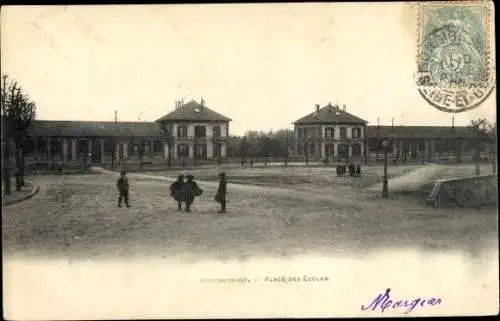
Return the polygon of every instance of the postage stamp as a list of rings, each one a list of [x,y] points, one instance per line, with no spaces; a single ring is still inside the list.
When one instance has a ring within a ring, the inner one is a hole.
[[[492,4],[486,1],[464,2],[435,2],[427,3],[423,2],[419,4],[418,27],[418,35],[417,68],[416,81],[419,92],[427,102],[441,111],[455,113],[463,112],[479,106],[491,93],[495,85],[494,47],[491,40],[492,33]]]

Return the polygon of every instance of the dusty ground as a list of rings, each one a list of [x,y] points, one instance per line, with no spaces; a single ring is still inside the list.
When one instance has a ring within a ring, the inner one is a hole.
[[[363,178],[336,177],[334,168],[295,168],[231,169],[226,171],[229,177],[229,213],[219,215],[213,199],[217,186],[216,182],[203,182],[202,178],[215,178],[218,169],[191,171],[199,180],[204,193],[196,202],[192,213],[176,212],[176,206],[168,196],[169,181],[147,178],[138,174],[130,174],[132,208],[117,208],[116,174],[56,177],[48,176],[37,177],[41,190],[33,199],[5,208],[2,217],[4,254],[13,255],[76,258],[105,258],[148,255],[163,256],[180,255],[189,260],[205,256],[215,258],[247,258],[253,255],[278,256],[314,252],[356,255],[369,254],[372,250],[408,246],[427,249],[463,250],[475,254],[483,248],[497,246],[497,211],[493,208],[481,209],[433,209],[425,206],[419,199],[399,196],[383,201],[379,192],[363,188],[379,182],[382,167],[373,167],[365,170]],[[407,173],[417,166],[391,167],[392,178]],[[264,186],[248,185],[257,181]],[[247,183],[235,185],[235,181]]]

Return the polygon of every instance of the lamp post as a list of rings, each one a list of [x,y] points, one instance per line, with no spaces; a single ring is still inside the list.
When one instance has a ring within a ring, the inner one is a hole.
[[[384,139],[382,145],[383,143],[384,161],[384,169],[383,184],[382,197],[387,198],[389,197],[388,188],[388,177],[387,173],[388,163],[388,151],[389,141],[388,139]]]

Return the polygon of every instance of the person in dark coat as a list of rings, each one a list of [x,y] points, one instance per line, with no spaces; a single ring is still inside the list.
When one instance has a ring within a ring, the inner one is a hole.
[[[200,196],[201,196],[202,192],[202,191],[194,180],[194,177],[191,175],[187,175],[187,180],[184,184],[185,210],[187,212],[191,212],[191,205],[193,204],[195,197]]]
[[[121,207],[122,200],[124,200],[127,207],[130,207],[129,202],[129,184],[128,179],[126,176],[126,171],[121,171],[120,176],[120,177],[117,182],[117,187],[119,191],[118,206],[119,207]]]
[[[220,208],[219,213],[225,213],[226,211],[226,203],[227,185],[226,176],[224,172],[222,172],[218,175],[220,179],[218,189],[215,197],[215,201],[219,203],[221,206],[221,210]]]
[[[359,165],[356,165],[356,176],[359,177],[361,176],[361,165],[357,164]]]
[[[184,200],[184,194],[183,196],[184,188],[184,175],[179,175],[176,181],[170,185],[170,194],[177,202],[178,206],[178,210],[181,211],[182,209],[182,203]]]
[[[354,164],[349,164],[348,168],[349,174],[348,172],[349,176],[353,177],[355,174],[355,168]]]

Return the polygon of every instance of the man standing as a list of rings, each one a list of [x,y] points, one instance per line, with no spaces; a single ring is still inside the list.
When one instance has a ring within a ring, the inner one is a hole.
[[[117,182],[117,187],[119,191],[118,207],[121,207],[122,200],[124,200],[127,207],[130,207],[129,202],[129,186],[128,179],[126,176],[126,172],[121,170],[120,177]]]
[[[227,186],[227,182],[225,178],[225,176],[226,176],[224,172],[222,172],[218,175],[220,179],[217,194],[216,192],[215,201],[218,202],[221,206],[221,210],[220,208],[219,213],[225,213],[226,211],[226,202]]]

